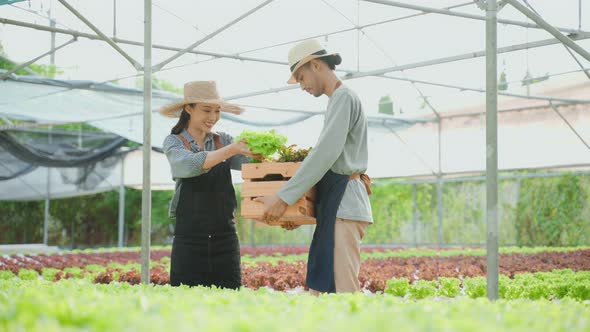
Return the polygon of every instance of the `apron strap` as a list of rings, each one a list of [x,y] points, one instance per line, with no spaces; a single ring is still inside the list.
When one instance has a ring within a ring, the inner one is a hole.
[[[361,180],[364,184],[368,195],[370,195],[372,194],[372,190],[370,188],[371,184],[372,185],[370,177],[366,174],[360,174],[356,173],[352,175],[348,178],[351,180],[355,179],[360,178]]]
[[[216,147],[217,150],[221,149],[223,146],[220,139],[220,136],[216,134],[214,134],[214,140]],[[175,135],[180,138],[183,143],[188,150],[192,151],[190,144],[186,138],[182,135],[180,134]]]
[[[183,143],[188,150],[192,151],[190,144],[186,138],[182,135],[180,134],[175,135],[180,138]]]
[[[216,134],[214,134],[214,140],[216,147],[217,150],[221,149],[223,146],[220,140],[220,136]]]

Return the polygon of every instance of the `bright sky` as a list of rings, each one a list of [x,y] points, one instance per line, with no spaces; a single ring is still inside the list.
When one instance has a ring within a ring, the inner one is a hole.
[[[356,0],[276,0],[199,46],[198,50],[284,61],[292,44],[251,52],[247,51],[298,39],[416,13],[415,11]],[[341,68],[371,70],[485,50],[485,22],[433,14],[428,14],[409,19],[366,28],[360,33],[353,31],[318,38],[331,51],[340,52],[344,60]],[[153,43],[184,48],[262,3],[258,0],[231,1],[227,0],[203,1],[153,0]],[[229,96],[284,86],[289,74],[287,66],[225,59],[208,60],[208,56],[189,54],[178,58],[155,76],[181,86],[186,81],[216,79],[222,95]],[[390,94],[397,109],[402,108],[406,112],[419,112],[422,104],[418,90],[428,97],[437,110],[450,110],[484,102],[484,94],[467,92],[379,78],[362,78],[346,82],[361,95],[367,114],[376,113],[379,97]],[[105,42],[82,39],[57,52],[55,64],[64,69],[63,78],[105,81],[137,74],[135,69]],[[527,94],[520,82],[528,69],[534,77],[580,69],[562,45],[556,45],[499,55],[499,71],[504,70],[509,81],[518,81],[509,85],[509,92]],[[67,1],[110,37],[114,34],[114,3],[116,3],[116,37],[143,42],[143,2],[126,0],[94,1],[69,0]],[[485,87],[484,57],[475,59],[391,73],[392,76],[412,78],[476,88]],[[49,8],[59,27],[92,33],[90,29],[56,0],[30,0],[0,7],[0,17],[46,25]],[[20,62],[28,60],[48,50],[50,46],[50,33],[8,25],[0,25],[0,41],[11,58]],[[590,0],[582,0],[582,21],[579,21],[579,0],[529,0],[530,5],[552,25],[574,29],[590,30]],[[319,111],[325,107],[326,98],[315,99],[300,91],[296,90],[235,100],[243,104]],[[499,47],[552,38],[546,31],[499,24]],[[468,4],[453,10],[480,15],[486,15],[472,1],[445,0],[431,1],[421,0],[408,3],[439,8],[461,4]],[[553,77],[545,83],[532,86],[530,94],[541,94],[544,87],[568,84],[588,79],[582,72]],[[507,5],[499,14],[500,18],[529,22],[527,18]],[[143,62],[143,48],[122,44],[123,49],[139,62]],[[154,63],[165,60],[175,52],[154,50]],[[118,80],[122,85],[135,86],[135,78]],[[57,34],[57,46],[72,38]],[[590,40],[578,42],[583,47],[590,51]],[[584,67],[590,67],[590,63],[578,56]],[[48,64],[49,56],[39,62]]]

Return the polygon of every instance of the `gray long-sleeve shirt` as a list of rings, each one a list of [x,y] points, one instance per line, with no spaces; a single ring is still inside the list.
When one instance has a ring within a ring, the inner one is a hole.
[[[208,172],[210,169],[204,169],[203,165],[209,151],[213,151],[216,149],[212,134],[208,134],[205,139],[204,149],[200,148],[187,130],[183,130],[180,134],[190,143],[191,151],[188,150],[181,139],[175,135],[168,135],[163,142],[163,149],[170,164],[171,168],[172,176],[176,183],[174,195],[170,203],[169,212],[169,216],[174,218],[176,214],[176,207],[179,200],[182,178],[188,178],[198,176]],[[229,158],[231,168],[237,170],[241,170],[241,164],[249,162],[249,158],[242,155],[236,155]],[[233,143],[233,138],[228,134],[219,132],[221,144],[225,146]]]
[[[338,174],[350,175],[365,172],[368,164],[368,153],[367,120],[362,108],[360,100],[356,94],[346,86],[342,84],[330,97],[324,121],[324,125],[317,142],[296,173],[278,193],[279,197],[289,205],[294,204],[306,192],[318,182],[329,169]],[[363,183],[359,178],[349,181],[337,213],[338,218],[360,221],[373,222],[372,212],[367,192]]]

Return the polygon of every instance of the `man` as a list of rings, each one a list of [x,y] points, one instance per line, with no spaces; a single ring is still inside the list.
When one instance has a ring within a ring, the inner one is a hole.
[[[316,144],[297,172],[275,196],[258,199],[265,204],[264,222],[278,220],[285,212],[287,206],[295,203],[304,193],[317,184],[318,198],[316,209],[317,223],[310,249],[306,282],[312,293],[316,295],[321,292],[360,292],[358,276],[360,265],[360,244],[368,224],[373,223],[371,207],[368,196],[370,180],[364,173],[367,168],[368,159],[367,138],[367,121],[358,96],[340,81],[334,72],[335,66],[340,64],[342,60],[338,53],[329,54],[317,40],[306,40],[293,47],[288,56],[291,73],[288,83],[293,84],[299,83],[302,89],[316,97],[327,95],[329,100],[323,128]]]

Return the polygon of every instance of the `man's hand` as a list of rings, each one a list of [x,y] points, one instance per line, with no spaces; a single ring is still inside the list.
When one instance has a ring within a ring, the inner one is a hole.
[[[265,207],[264,212],[262,217],[262,221],[268,223],[279,220],[284,214],[288,206],[286,202],[284,202],[281,198],[276,195],[269,197],[261,197],[255,198],[255,201],[263,203]]]
[[[300,227],[300,225],[296,225],[291,221],[287,221],[282,225],[280,226],[284,229],[289,230],[293,230],[299,227]]]

